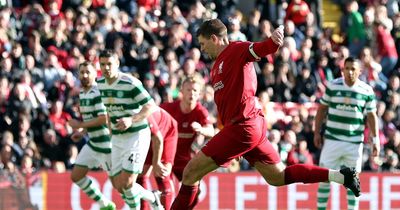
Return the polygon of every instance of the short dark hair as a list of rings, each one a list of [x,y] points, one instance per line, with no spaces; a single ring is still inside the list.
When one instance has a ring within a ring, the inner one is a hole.
[[[99,58],[107,58],[112,57],[116,55],[114,51],[110,49],[104,49],[106,50],[102,50],[99,55]]]
[[[78,69],[81,69],[79,68],[86,66],[84,67],[89,66],[93,66],[94,67],[93,63],[89,61],[85,61],[81,63],[80,62]]]
[[[346,58],[344,63],[350,62],[353,63],[359,63],[359,60],[356,58],[351,56],[347,58]]]
[[[217,19],[211,19],[203,22],[197,31],[197,37],[202,36],[207,39],[208,39],[212,36],[210,35],[215,35],[219,37],[222,37],[227,36],[227,28],[221,20]]]

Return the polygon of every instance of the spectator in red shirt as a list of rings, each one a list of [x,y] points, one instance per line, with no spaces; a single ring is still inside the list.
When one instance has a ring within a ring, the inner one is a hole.
[[[70,114],[67,113],[63,111],[63,106],[64,108],[63,102],[59,100],[58,100],[52,104],[51,111],[49,117],[50,121],[54,124],[54,128],[58,135],[63,138],[67,138],[71,133],[72,132],[72,128],[67,123],[71,118]]]
[[[305,1],[301,0],[293,0],[288,6],[286,10],[286,14],[285,21],[288,20],[292,20],[294,23],[300,30],[305,31],[305,28],[300,28],[305,26],[306,22],[307,15],[310,13],[310,9],[308,4]]]
[[[377,60],[381,62],[380,63],[382,67],[382,72],[386,75],[384,76],[389,77],[392,73],[397,62],[398,58],[398,56],[394,40],[389,31],[382,22],[378,21],[377,20],[374,24],[376,33],[376,39],[378,52],[377,53]]]

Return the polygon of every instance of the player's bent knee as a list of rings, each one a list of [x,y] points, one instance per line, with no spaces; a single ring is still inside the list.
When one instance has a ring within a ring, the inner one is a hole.
[[[266,180],[269,185],[278,187],[279,186],[283,186],[284,184],[285,183],[280,180],[282,179],[270,179],[272,178],[268,179],[268,181],[266,178]]]
[[[86,173],[84,171],[76,169],[75,169],[71,172],[70,179],[75,183],[79,181],[85,177],[86,175]]]
[[[118,189],[117,182],[115,177],[111,177],[110,179],[113,187],[114,189]]]
[[[197,173],[196,169],[192,164],[188,164],[185,168],[183,172],[182,181],[182,182],[189,183],[193,183],[197,181],[196,179],[196,175]]]
[[[281,186],[285,184],[284,177],[284,171],[285,167],[282,163],[274,164],[267,164],[259,162],[256,162],[255,164],[255,168],[260,172],[265,180],[269,185],[276,186]]]
[[[75,183],[79,181],[83,178],[85,177],[83,176],[81,176],[75,173],[71,173],[70,178],[72,181],[73,182]]]

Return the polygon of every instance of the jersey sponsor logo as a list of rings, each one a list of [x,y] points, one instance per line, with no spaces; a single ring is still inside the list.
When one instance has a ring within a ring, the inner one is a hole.
[[[182,125],[183,128],[187,128],[189,124],[188,122],[183,122]]]
[[[224,86],[224,85],[222,81],[218,81],[220,82],[215,83],[213,86],[215,92],[225,87]]]
[[[124,111],[124,110],[123,106],[111,105],[107,107],[107,111],[109,112],[118,111]]]
[[[336,109],[344,111],[355,111],[353,112],[357,111],[357,107],[353,107],[349,105],[338,105],[337,104]]]

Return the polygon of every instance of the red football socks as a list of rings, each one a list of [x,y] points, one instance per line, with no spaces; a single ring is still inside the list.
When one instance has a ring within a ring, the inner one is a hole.
[[[328,181],[328,178],[329,170],[325,168],[318,167],[318,166],[302,164],[297,164],[286,167],[286,168],[284,172],[285,174],[285,185],[298,182],[309,183],[324,182]]]
[[[171,210],[176,210],[191,209],[193,206],[193,204],[197,196],[198,189],[199,189],[198,185],[193,186],[189,186],[182,184],[178,195],[175,199],[172,205]]]
[[[169,177],[171,176],[168,176],[164,178],[157,177],[155,178],[158,186],[158,189],[162,192],[161,201],[165,209],[166,210],[170,210],[171,204],[172,206],[173,194],[173,183],[171,178]]]

